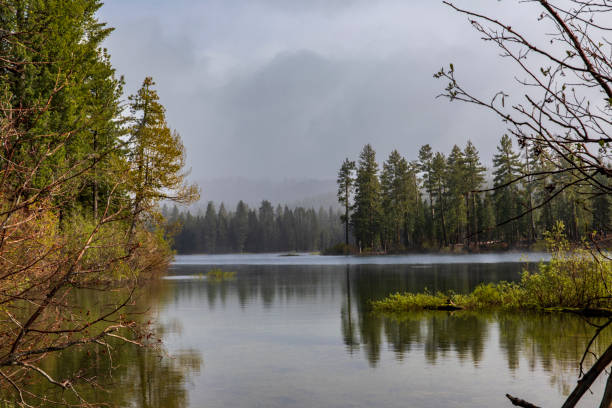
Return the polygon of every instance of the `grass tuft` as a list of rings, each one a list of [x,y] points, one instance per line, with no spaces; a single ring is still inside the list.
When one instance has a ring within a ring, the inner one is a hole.
[[[235,279],[235,276],[236,272],[224,271],[222,269],[218,268],[214,268],[209,271],[206,275],[206,276],[209,281],[218,282]]]

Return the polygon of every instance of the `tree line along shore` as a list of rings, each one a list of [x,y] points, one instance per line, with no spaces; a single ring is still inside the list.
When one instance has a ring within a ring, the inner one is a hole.
[[[394,150],[380,167],[374,149],[369,144],[364,147],[357,162],[345,159],[338,174],[338,198],[343,210],[275,207],[265,199],[258,208],[251,208],[241,200],[234,211],[228,212],[222,202],[218,210],[213,202],[209,202],[205,210],[195,213],[166,208],[164,213],[168,219],[182,225],[174,240],[174,248],[183,253],[273,252],[282,251],[320,251],[331,254],[390,254],[416,252],[439,252],[529,250],[545,250],[544,233],[553,229],[557,221],[564,222],[567,239],[577,245],[582,239],[595,236],[604,246],[610,223],[610,200],[608,195],[596,194],[588,195],[571,186],[559,192],[560,187],[571,183],[573,174],[567,172],[540,177],[524,175],[549,171],[551,164],[538,153],[528,149],[516,150],[508,136],[503,136],[492,159],[493,167],[489,171],[483,166],[477,149],[469,140],[463,149],[455,144],[448,155],[433,151],[429,145],[421,146],[417,160],[408,161]]]

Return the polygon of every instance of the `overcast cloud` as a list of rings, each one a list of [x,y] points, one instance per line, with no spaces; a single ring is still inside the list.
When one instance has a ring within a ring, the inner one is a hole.
[[[432,78],[432,73],[452,61],[464,83],[480,93],[487,95],[512,84],[513,69],[509,62],[498,58],[498,49],[482,42],[464,18],[436,0],[174,0],[109,0],[100,11],[100,18],[117,29],[106,43],[118,72],[126,76],[128,93],[135,91],[145,76],[154,76],[171,126],[177,129],[183,138],[194,180],[234,177],[273,179],[333,179],[344,156],[355,158],[365,143],[372,143],[382,161],[392,149],[397,149],[409,159],[415,159],[419,146],[428,142],[435,149],[448,152],[454,143],[463,145],[469,138],[475,143],[487,165],[505,127],[483,110],[434,98],[446,85]],[[531,30],[538,16],[516,1],[463,0],[458,5],[487,11]]]

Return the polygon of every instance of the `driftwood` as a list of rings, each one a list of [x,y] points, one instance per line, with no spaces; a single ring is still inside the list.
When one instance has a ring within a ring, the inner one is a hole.
[[[513,405],[525,408],[541,408],[524,400],[514,397],[509,394],[506,394],[506,397],[510,400]]]

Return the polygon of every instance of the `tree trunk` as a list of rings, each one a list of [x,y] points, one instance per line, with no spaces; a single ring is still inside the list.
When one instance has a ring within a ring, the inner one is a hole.
[[[92,190],[93,212],[93,217],[96,221],[98,217],[98,184],[96,166],[94,166],[93,171],[93,183]],[[97,154],[97,131],[94,131],[93,136],[93,151]]]
[[[477,208],[476,203],[476,197],[473,193],[472,197],[472,201],[473,209],[472,215],[474,222],[474,227],[473,229],[475,236],[476,250],[477,248],[478,250],[480,241],[479,232],[478,218],[476,208]]]
[[[470,235],[471,231],[470,226],[470,207],[469,198],[470,194],[468,191],[465,195],[466,213],[466,222],[465,241],[466,247],[469,251],[470,245]]]
[[[347,182],[345,200],[346,198],[345,207],[345,242],[348,247],[349,241],[349,193],[348,184]]]

